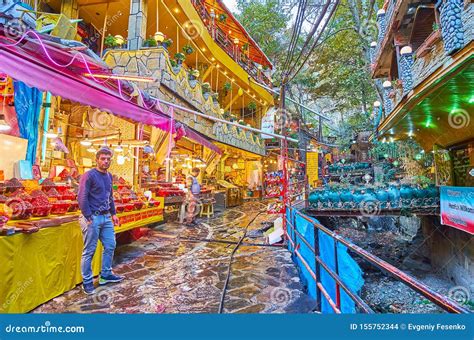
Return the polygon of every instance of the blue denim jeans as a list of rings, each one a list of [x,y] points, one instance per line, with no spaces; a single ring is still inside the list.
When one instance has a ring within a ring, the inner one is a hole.
[[[93,281],[92,262],[93,257],[96,251],[98,239],[100,240],[103,246],[102,265],[101,276],[107,276],[111,274],[114,251],[116,246],[114,227],[110,214],[106,215],[93,215],[92,219],[92,223],[88,224],[86,219],[81,214],[80,221],[84,243],[81,262],[81,268],[83,280],[83,283],[90,283]]]

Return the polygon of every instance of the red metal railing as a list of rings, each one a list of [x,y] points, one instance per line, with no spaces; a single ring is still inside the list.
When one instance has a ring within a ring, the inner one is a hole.
[[[251,60],[241,51],[239,46],[235,46],[233,42],[229,37],[227,33],[223,31],[214,23],[215,18],[213,19],[207,9],[202,0],[192,0],[193,5],[207,29],[217,44],[253,78],[257,81],[269,87],[273,86],[270,79],[266,74],[259,70],[257,65]]]
[[[285,228],[286,237],[291,245],[293,251],[316,282],[317,291],[316,293],[318,306],[320,309],[321,303],[321,294],[326,299],[335,313],[341,313],[341,304],[340,293],[342,288],[362,312],[367,313],[374,313],[374,311],[354,292],[343,282],[339,275],[338,262],[337,255],[338,243],[341,243],[357,255],[361,257],[372,265],[403,283],[443,309],[448,312],[455,313],[470,313],[468,310],[442,295],[434,291],[416,279],[356,245],[313,220],[299,211],[291,207],[286,207],[290,210],[289,218],[285,218],[286,224],[289,228],[292,235],[289,234],[287,228]],[[328,235],[334,240],[335,267],[333,271],[319,256],[318,234],[319,230]],[[315,246],[312,246],[301,233],[299,233],[296,227],[296,214],[314,226],[314,234]],[[335,280],[336,296],[336,302],[331,298],[327,292],[327,288],[322,285],[320,273],[322,268]],[[315,271],[313,271],[311,267],[299,251],[300,242],[304,243],[311,251],[314,255]]]

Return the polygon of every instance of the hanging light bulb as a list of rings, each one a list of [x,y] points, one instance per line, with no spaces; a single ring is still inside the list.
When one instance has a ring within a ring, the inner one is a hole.
[[[5,116],[4,114],[0,114],[0,131],[8,131],[12,128],[6,123]]]
[[[48,132],[44,135],[48,138],[57,138],[58,136],[57,132],[56,134],[53,128],[50,128]]]
[[[92,145],[92,143],[89,139],[87,134],[86,136],[86,139],[83,140],[79,143],[82,145],[88,147]]]
[[[122,155],[118,155],[117,158],[117,164],[119,165],[123,165],[125,162],[125,157]]]
[[[121,145],[121,142],[119,142],[118,147],[117,145],[114,149],[114,151],[119,153],[123,152],[123,149]]]
[[[165,37],[163,33],[158,31],[154,34],[154,38],[156,42],[161,43],[164,41]]]

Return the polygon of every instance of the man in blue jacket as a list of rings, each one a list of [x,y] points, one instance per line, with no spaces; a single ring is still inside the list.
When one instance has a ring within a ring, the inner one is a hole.
[[[82,214],[79,219],[83,235],[84,247],[82,255],[81,268],[83,279],[83,288],[85,293],[90,295],[94,293],[92,266],[92,260],[97,248],[97,243],[99,238],[103,246],[102,268],[99,280],[100,285],[106,284],[112,282],[119,282],[123,280],[123,277],[112,274],[112,264],[114,252],[116,245],[114,225],[119,225],[119,220],[116,213],[113,197],[113,185],[112,176],[108,171],[113,155],[111,150],[105,147],[99,150],[96,154],[97,167],[87,172],[81,177],[78,195],[78,201]]]

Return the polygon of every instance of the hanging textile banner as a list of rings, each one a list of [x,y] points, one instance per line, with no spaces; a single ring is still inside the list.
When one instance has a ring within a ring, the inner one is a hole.
[[[470,234],[474,234],[474,187],[453,187],[443,186],[440,188],[441,196],[440,202],[441,204],[441,223],[461,230],[469,233]]]
[[[262,118],[262,122],[261,127],[262,132],[273,133],[271,134],[275,133],[275,118],[276,108],[274,107],[270,107]],[[274,137],[262,133],[261,138],[266,139],[271,139]]]
[[[318,171],[319,173],[319,154],[316,152],[308,152],[306,155],[307,162],[306,169],[309,184],[314,187],[316,187],[317,186],[317,182],[319,178]]]
[[[18,81],[14,81],[14,88],[15,98],[14,103],[17,116],[19,130],[22,137],[28,140],[28,145],[26,157],[32,164],[36,164],[36,151],[38,140],[38,122],[43,93],[36,88],[27,86],[25,83]]]

